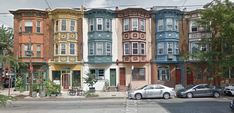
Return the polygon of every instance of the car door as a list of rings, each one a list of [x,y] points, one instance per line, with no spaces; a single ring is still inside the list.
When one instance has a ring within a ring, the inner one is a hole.
[[[163,87],[159,85],[155,85],[155,89],[154,93],[155,97],[162,97],[162,92],[163,94],[164,87]]]
[[[198,86],[193,89],[195,89],[193,93],[194,96],[204,96],[206,92],[207,89],[203,86],[205,85],[198,85]]]
[[[204,86],[205,90],[204,93],[205,91],[204,96],[212,96],[213,94],[213,90],[214,90],[211,86],[207,85]]]
[[[148,98],[154,97],[155,93],[155,91],[153,90],[155,90],[153,85],[150,85],[144,88],[144,96]]]

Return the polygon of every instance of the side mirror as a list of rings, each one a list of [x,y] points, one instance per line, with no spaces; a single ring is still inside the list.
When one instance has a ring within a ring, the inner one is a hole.
[[[193,88],[194,91],[196,91],[196,88]]]

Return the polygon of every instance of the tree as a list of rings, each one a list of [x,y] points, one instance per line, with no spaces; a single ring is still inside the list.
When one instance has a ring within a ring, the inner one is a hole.
[[[206,28],[212,33],[211,37],[202,39],[200,44],[208,44],[209,46],[209,51],[203,52],[197,52],[195,56],[202,60],[203,61],[207,62],[209,67],[212,72],[213,77],[223,76],[227,70],[225,69],[229,69],[233,67],[234,67],[234,15],[234,7],[233,3],[228,0],[223,1],[219,0],[214,0],[214,4],[211,5],[207,8],[202,11],[201,12],[201,18],[199,22],[201,26],[206,26]]]
[[[90,87],[88,88],[93,88],[93,85],[98,81],[95,76],[96,75],[92,74],[89,72],[88,74],[87,72],[87,77],[84,78],[84,83],[88,85]]]

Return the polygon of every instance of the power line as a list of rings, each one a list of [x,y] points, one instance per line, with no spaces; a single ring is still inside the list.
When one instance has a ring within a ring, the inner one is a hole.
[[[47,0],[44,0],[46,3],[49,9],[51,9],[51,8]]]

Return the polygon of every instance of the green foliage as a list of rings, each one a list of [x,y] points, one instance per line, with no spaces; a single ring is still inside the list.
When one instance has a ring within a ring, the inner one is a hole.
[[[199,42],[203,44],[209,45],[209,51],[203,52],[205,51],[198,51],[189,55],[195,58],[197,58],[201,61],[206,62],[215,76],[219,76],[221,73],[223,74],[225,70],[231,67],[234,67],[234,15],[234,7],[233,3],[228,0],[223,1],[219,0],[215,0],[213,5],[201,11],[201,18],[199,21],[200,26],[205,26],[206,30],[212,34],[212,36],[210,37],[203,37],[205,38]]]
[[[22,77],[17,77],[16,80],[16,86],[15,84],[16,89],[20,91],[21,92],[25,91],[24,90],[24,86],[23,79]]]
[[[84,93],[84,96],[87,97],[97,97],[100,96],[92,92],[88,91]]]
[[[44,87],[45,86],[46,93],[47,95],[56,94],[60,93],[60,85],[57,85],[51,81],[47,80],[49,81],[45,81],[44,85],[45,83]]]
[[[8,100],[15,100],[15,98],[11,96],[7,96],[3,95],[0,94],[0,106],[4,106],[5,107],[7,103]]]
[[[84,83],[88,85],[89,87],[93,87],[94,84],[98,81],[95,76],[94,74],[88,73],[87,72],[87,77],[84,78]]]
[[[39,84],[35,83],[33,83],[32,86],[32,91],[37,92],[39,92]]]

